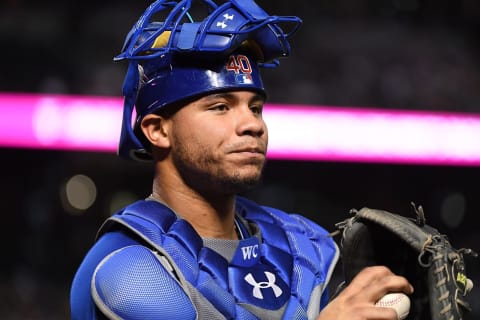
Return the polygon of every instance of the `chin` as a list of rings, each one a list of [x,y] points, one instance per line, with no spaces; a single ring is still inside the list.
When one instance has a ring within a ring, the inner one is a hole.
[[[257,174],[253,175],[243,175],[245,176],[235,175],[230,178],[230,179],[223,181],[222,185],[222,190],[227,191],[227,193],[241,193],[249,190],[259,185],[261,178],[261,174]]]

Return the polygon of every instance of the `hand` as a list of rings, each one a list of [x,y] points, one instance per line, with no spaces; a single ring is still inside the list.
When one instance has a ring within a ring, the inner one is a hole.
[[[381,320],[397,320],[397,315],[394,309],[388,308],[376,307],[375,303],[386,294],[390,292],[403,292],[406,294],[413,294],[413,288],[406,278],[394,274],[386,267],[382,266],[366,267],[359,273],[356,276],[348,286],[341,291],[339,295],[328,304],[321,312],[317,320],[366,320],[370,319]]]

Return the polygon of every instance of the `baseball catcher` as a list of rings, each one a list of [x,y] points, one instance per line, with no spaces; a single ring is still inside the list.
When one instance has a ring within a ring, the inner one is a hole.
[[[357,273],[366,267],[376,265],[384,265],[388,267],[394,272],[407,278],[416,290],[411,296],[411,306],[409,315],[407,319],[424,320],[459,320],[471,309],[466,299],[474,284],[467,276],[464,255],[478,256],[472,249],[455,249],[451,244],[447,236],[431,226],[427,225],[423,209],[412,204],[415,210],[416,218],[411,218],[381,210],[366,208],[359,210],[350,210],[353,216],[336,224],[337,228],[337,234],[341,232],[341,240],[340,244],[345,282],[339,287],[339,291],[351,282]]]

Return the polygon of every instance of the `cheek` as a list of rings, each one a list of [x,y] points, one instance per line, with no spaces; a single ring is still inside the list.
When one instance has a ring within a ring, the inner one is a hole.
[[[204,121],[200,125],[196,124],[196,128],[187,128],[187,130],[190,130],[191,139],[205,146],[210,145],[208,146],[220,147],[228,138],[232,134],[229,130],[228,124],[224,122]]]
[[[189,153],[209,153],[216,152],[215,149],[221,148],[226,132],[225,128],[220,124],[202,121],[185,121],[173,131],[174,140],[182,145],[184,150]]]

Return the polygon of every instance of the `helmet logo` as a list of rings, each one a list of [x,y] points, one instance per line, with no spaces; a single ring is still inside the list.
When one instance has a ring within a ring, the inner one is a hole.
[[[234,72],[235,76],[236,82],[242,84],[253,84],[252,73],[252,68],[249,60],[247,56],[240,54],[237,55],[230,55],[225,67],[227,71]]]
[[[231,15],[230,15],[227,13],[226,13],[223,15],[224,19],[223,21],[218,21],[216,25],[217,27],[221,27],[223,29],[227,27],[228,26],[225,22],[228,20],[233,20],[234,16],[233,14]]]

